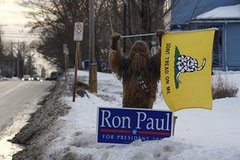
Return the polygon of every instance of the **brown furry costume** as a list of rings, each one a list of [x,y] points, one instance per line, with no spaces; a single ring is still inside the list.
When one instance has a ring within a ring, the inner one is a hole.
[[[152,57],[150,57],[150,53],[149,49],[147,45],[144,41],[136,41],[132,46],[128,57],[124,57],[120,50],[118,45],[118,41],[120,38],[119,34],[115,33],[112,37],[112,43],[110,55],[110,66],[112,71],[116,74],[118,78],[122,80],[123,86],[123,107],[134,108],[152,108],[154,102],[156,98],[157,87],[157,83],[160,78],[160,51]],[[161,34],[157,34],[160,40],[163,32]]]

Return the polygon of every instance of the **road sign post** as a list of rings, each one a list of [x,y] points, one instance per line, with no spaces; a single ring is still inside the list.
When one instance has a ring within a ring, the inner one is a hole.
[[[63,44],[63,48],[64,60],[65,76],[65,82],[67,79],[67,57],[69,53],[68,47],[67,44]]]
[[[83,37],[83,30],[84,26],[82,22],[75,22],[74,29],[74,41],[76,41],[76,45],[75,60],[75,73],[74,77],[73,90],[73,102],[75,102],[76,89],[77,79],[77,74],[79,60],[81,65],[80,52],[80,41],[82,41]]]

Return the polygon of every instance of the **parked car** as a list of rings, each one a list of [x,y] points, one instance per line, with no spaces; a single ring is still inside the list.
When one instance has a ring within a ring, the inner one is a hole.
[[[62,76],[63,75],[62,72],[54,72],[56,71],[52,72],[50,76],[50,80],[56,80]]]
[[[34,79],[29,75],[23,75],[22,80],[25,81],[32,81]]]

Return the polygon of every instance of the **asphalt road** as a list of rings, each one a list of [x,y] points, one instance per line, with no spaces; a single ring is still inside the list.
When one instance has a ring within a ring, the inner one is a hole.
[[[0,81],[0,132],[8,126],[14,123],[14,117],[18,115],[20,113],[28,110],[32,110],[41,99],[43,96],[47,94],[48,90],[48,89],[53,83],[54,82],[45,81],[41,82],[39,81]]]

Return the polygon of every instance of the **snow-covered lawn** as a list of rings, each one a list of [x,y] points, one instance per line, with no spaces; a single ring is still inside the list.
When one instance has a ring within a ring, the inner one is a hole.
[[[201,109],[193,109],[183,110],[173,113],[178,117],[175,129],[175,134],[173,137],[159,141],[146,141],[142,142],[138,140],[129,145],[96,144],[96,125],[97,107],[121,107],[122,84],[116,77],[111,74],[98,73],[98,93],[94,94],[88,93],[88,96],[76,98],[76,103],[72,102],[72,97],[63,97],[63,100],[72,107],[69,114],[59,119],[57,124],[59,129],[56,134],[59,135],[51,143],[45,158],[49,159],[50,157],[58,159],[67,155],[78,159],[95,160],[175,160],[177,159],[184,160],[240,160],[240,94],[235,98],[227,98],[214,100],[212,111]],[[240,72],[224,73],[223,76],[240,88]],[[159,91],[155,104],[154,102],[154,109],[168,110],[168,109]],[[78,74],[81,82],[88,83],[88,72],[80,72]]]

